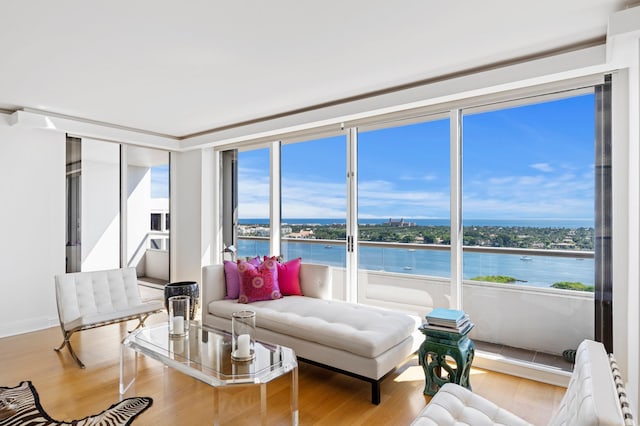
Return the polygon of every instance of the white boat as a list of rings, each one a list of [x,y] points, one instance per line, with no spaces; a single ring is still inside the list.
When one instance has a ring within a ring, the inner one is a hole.
[[[520,260],[525,261],[532,261],[533,259],[532,257],[528,256],[524,255],[526,256],[521,256]]]

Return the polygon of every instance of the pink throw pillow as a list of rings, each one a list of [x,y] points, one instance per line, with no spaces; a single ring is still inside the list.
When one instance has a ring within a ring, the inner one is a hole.
[[[302,295],[299,278],[299,274],[301,263],[301,258],[297,258],[289,261],[283,264],[279,263],[277,264],[278,272],[278,281],[280,290],[283,295]]]
[[[238,303],[248,303],[261,300],[267,300],[278,299],[282,297],[278,284],[278,275],[277,262],[273,259],[268,259],[257,267],[247,262],[239,260],[237,264],[237,268],[240,279],[240,287]]]
[[[237,268],[237,263],[235,262],[225,260],[224,265],[226,288],[226,294],[225,299],[238,299],[240,291],[240,280]],[[251,265],[257,266],[261,263],[259,258],[261,257],[257,256],[248,261]]]

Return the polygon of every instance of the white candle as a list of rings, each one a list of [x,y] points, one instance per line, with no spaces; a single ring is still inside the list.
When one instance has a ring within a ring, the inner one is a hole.
[[[184,329],[184,318],[181,316],[177,316],[173,318],[173,333],[176,334],[183,334],[185,330]]]
[[[243,334],[238,336],[238,341],[237,356],[240,358],[244,358],[249,357],[250,353],[250,336],[247,334]]]

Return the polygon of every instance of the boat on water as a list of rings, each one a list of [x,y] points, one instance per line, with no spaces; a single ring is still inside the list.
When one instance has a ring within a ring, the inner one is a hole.
[[[403,269],[406,270],[411,270],[414,269],[410,266],[404,266]]]
[[[325,245],[324,248],[327,249],[331,249],[334,247],[331,245]]]
[[[532,261],[533,259],[532,257],[528,256],[524,255],[526,256],[522,256],[521,255],[520,260],[525,261]]]

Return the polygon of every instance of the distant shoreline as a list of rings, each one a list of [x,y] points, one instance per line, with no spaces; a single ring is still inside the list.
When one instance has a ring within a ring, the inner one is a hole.
[[[572,229],[581,228],[595,228],[595,223],[593,219],[467,219],[463,221],[463,226],[488,226],[519,227],[552,228],[568,228]],[[295,225],[319,225],[346,224],[346,219],[330,218],[286,218],[282,220],[282,224]],[[404,218],[405,221],[414,223],[418,226],[450,226],[450,219],[426,219]],[[391,219],[395,221],[402,219],[401,217],[393,217],[391,218],[375,218],[359,219],[357,223],[365,225],[381,225],[387,222]],[[269,219],[259,218],[239,219],[239,224],[244,225],[269,225]]]

